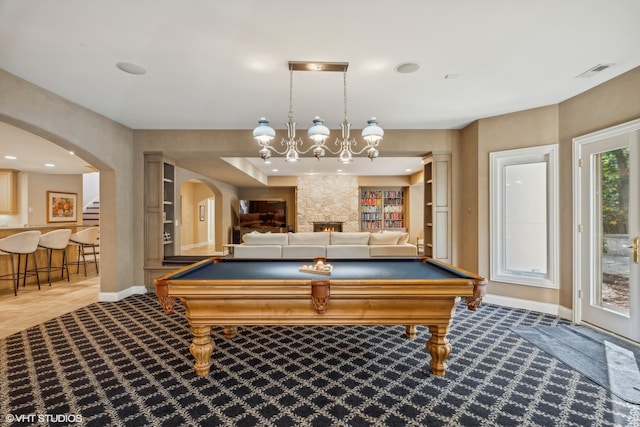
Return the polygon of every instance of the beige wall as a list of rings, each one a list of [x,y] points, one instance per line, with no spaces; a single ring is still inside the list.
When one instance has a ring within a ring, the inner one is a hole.
[[[558,126],[558,106],[549,106],[480,120],[478,124],[477,167],[477,195],[479,208],[477,217],[478,225],[478,235],[477,272],[484,277],[490,278],[490,229],[489,156],[490,152],[552,144],[557,144]],[[489,293],[513,298],[528,299],[557,305],[559,301],[559,292],[554,289],[527,286],[494,282],[490,282]],[[568,160],[560,158],[560,164]]]
[[[215,196],[211,190],[206,185],[199,183],[194,183],[194,193],[195,208],[193,211],[193,244],[200,245],[204,245],[208,243],[208,228],[210,215],[209,210],[209,198],[213,199],[215,204]],[[204,206],[204,221],[200,221],[200,206]],[[220,236],[222,241],[222,236]]]
[[[407,212],[407,219],[408,229],[410,234],[409,239],[410,243],[416,244],[418,238],[424,238],[424,186],[421,180],[419,183],[409,186],[407,190],[408,195]]]
[[[133,134],[130,129],[19,78],[0,69],[0,120],[49,140],[65,149],[74,151],[77,155],[100,170],[100,184],[101,204],[112,208],[101,212],[101,292],[114,293],[143,283],[141,263],[136,263],[136,250],[142,249],[141,245],[135,245],[134,230],[135,217],[134,200],[141,197],[142,191],[135,192],[131,184],[134,180],[133,145]]]
[[[22,171],[21,175],[25,174],[28,181],[28,199],[26,205],[22,205],[22,210],[27,212],[28,218],[27,223],[31,225],[42,225],[47,224],[47,192],[50,191],[75,193],[78,197],[76,206],[77,220],[75,224],[82,224],[83,188],[83,182],[82,175],[50,174],[26,173]]]
[[[196,200],[194,195],[196,183],[191,182],[185,182],[180,187],[179,196],[180,218],[179,216],[180,232],[180,249],[187,249],[194,246],[196,242],[194,235],[194,229],[196,221],[198,221],[198,209]]]
[[[72,193],[76,193],[78,197],[77,203],[78,209],[78,221],[75,223],[82,223],[82,218],[81,211],[83,204],[82,194],[83,188],[82,175],[75,175],[57,174],[47,175],[35,173],[23,172],[19,172],[18,177],[18,213],[14,215],[4,214],[0,215],[0,227],[22,227],[26,224],[33,225],[46,225],[47,195],[47,191],[59,191]]]
[[[176,167],[176,184],[178,189],[182,188],[185,183],[195,180],[198,184],[193,190],[191,194],[193,206],[191,208],[196,220],[199,222],[199,214],[197,205],[200,200],[210,197],[215,198],[215,222],[214,226],[216,239],[215,244],[215,252],[222,252],[224,248],[221,245],[231,242],[231,230],[234,223],[234,219],[237,213],[232,210],[235,205],[237,210],[237,189],[225,183],[211,179],[180,167]],[[191,234],[191,239],[200,239],[204,232],[205,240],[206,238],[206,223],[195,225],[195,231]],[[182,226],[176,228],[177,237],[182,243]],[[144,153],[137,151],[142,147],[136,147],[136,158],[139,154],[143,159]],[[143,242],[143,236],[140,241]],[[186,203],[183,199],[183,204]]]
[[[480,120],[461,130],[460,154],[462,158],[458,175],[463,183],[461,193],[453,198],[460,203],[460,216],[456,222],[461,234],[456,240],[456,250],[459,255],[459,265],[476,272],[486,277],[490,277],[489,166],[489,152],[559,143],[559,194],[560,286],[558,290],[492,282],[488,289],[491,294],[560,305],[567,308],[572,308],[573,279],[572,274],[572,229],[572,139],[581,135],[635,119],[640,117],[640,68],[637,68],[591,90],[558,104]]]
[[[459,177],[460,191],[453,191],[453,210],[457,214],[453,229],[458,229],[458,233],[454,240],[454,259],[460,267],[476,272],[479,271],[478,258],[479,247],[478,238],[478,224],[479,200],[478,184],[479,168],[478,155],[479,123],[476,121],[462,130],[460,144],[458,160],[454,157],[453,175]]]

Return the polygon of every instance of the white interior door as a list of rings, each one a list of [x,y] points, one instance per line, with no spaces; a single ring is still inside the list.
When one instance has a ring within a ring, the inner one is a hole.
[[[576,294],[577,321],[589,323],[636,341],[640,341],[640,262],[638,253],[640,241],[640,153],[640,120],[585,136],[574,140],[574,158],[577,165],[574,184],[577,200],[575,206],[578,232],[575,243],[576,255]]]

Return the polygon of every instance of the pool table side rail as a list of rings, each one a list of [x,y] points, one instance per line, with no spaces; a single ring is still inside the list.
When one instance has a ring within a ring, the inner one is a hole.
[[[195,269],[204,268],[211,262],[216,263],[221,261],[212,257],[166,274],[155,280],[157,296],[166,313],[172,313],[176,297],[201,297],[207,299],[260,299],[264,300],[289,299],[297,299],[308,297],[313,282],[321,279],[316,278],[283,280],[279,279],[258,280],[234,279],[217,280],[213,279],[180,279],[187,273]],[[369,299],[417,298],[444,296],[454,294],[465,298],[469,309],[474,310],[479,306],[485,293],[486,279],[475,274],[432,259],[421,258],[419,262],[426,262],[469,277],[461,278],[429,279],[366,279],[330,279],[331,299],[360,297],[365,293]]]

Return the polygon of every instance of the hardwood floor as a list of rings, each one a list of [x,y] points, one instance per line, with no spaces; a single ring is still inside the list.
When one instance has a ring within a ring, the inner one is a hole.
[[[80,274],[71,274],[70,281],[62,280],[54,281],[50,288],[45,278],[41,278],[41,291],[36,284],[29,284],[25,287],[20,286],[17,297],[14,295],[11,281],[0,281],[0,305],[2,309],[0,313],[0,338],[6,337],[98,301],[98,296],[100,289],[100,277],[95,272],[94,265],[88,265],[88,277],[85,277],[81,270]],[[198,255],[215,254],[215,248],[211,246],[202,246],[197,248],[183,251],[182,255]]]
[[[0,338],[3,338],[98,301],[100,278],[91,267],[86,278],[81,270],[80,274],[71,274],[70,280],[54,281],[50,287],[46,280],[41,280],[41,290],[38,290],[37,284],[29,284],[25,287],[20,286],[17,297],[14,295],[11,282],[7,281],[0,282],[0,305],[2,309],[0,313]]]
[[[223,255],[220,253],[216,252],[214,245],[206,245],[188,249],[182,249],[180,254],[183,255]]]

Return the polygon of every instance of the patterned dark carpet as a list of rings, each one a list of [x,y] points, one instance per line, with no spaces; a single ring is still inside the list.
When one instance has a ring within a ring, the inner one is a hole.
[[[404,327],[243,327],[233,341],[223,338],[221,328],[213,335],[216,344],[211,375],[196,378],[188,348],[191,337],[181,306],[172,316],[165,316],[153,295],[134,296],[116,303],[97,303],[0,341],[0,415],[5,425],[172,426],[503,426],[640,426],[640,406],[626,403],[511,332],[509,328],[515,325],[551,325],[565,322],[554,317],[531,312],[486,305],[476,312],[458,309],[449,337],[454,349],[448,360],[449,368],[445,378],[428,375],[427,328],[419,328],[417,340],[404,339]]]

